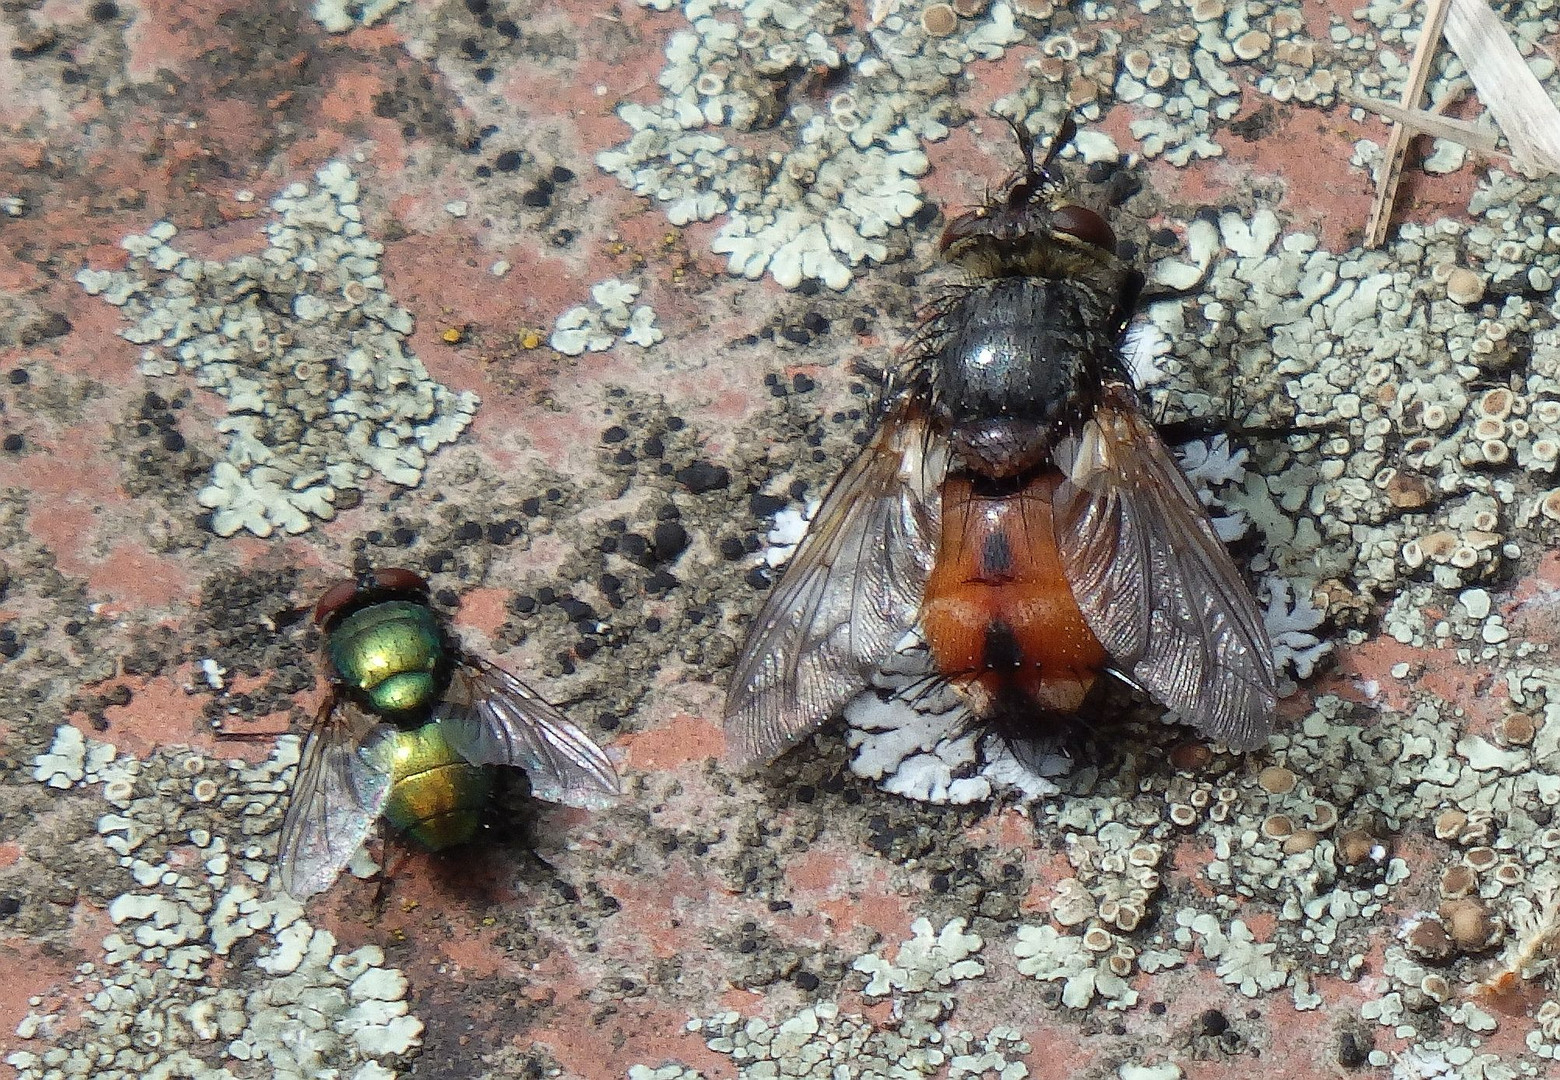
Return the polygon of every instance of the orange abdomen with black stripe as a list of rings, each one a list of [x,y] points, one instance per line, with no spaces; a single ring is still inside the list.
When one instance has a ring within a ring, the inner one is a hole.
[[[978,714],[1076,713],[1108,661],[1107,654],[1085,621],[1064,574],[1054,539],[1052,498],[1062,476],[1054,469],[1042,472],[1019,489],[990,494],[977,491],[968,476],[950,475],[942,487],[942,528],[936,563],[926,584],[921,614],[923,631],[938,673],[965,691]]]

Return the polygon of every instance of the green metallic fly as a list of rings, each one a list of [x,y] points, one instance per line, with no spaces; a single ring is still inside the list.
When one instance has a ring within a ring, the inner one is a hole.
[[[616,771],[603,750],[552,706],[509,673],[460,649],[429,604],[430,586],[420,575],[406,569],[379,569],[332,586],[318,602],[314,616],[323,633],[328,690],[303,747],[294,790],[281,829],[279,868],[282,887],[301,900],[330,887],[381,816],[433,851],[463,843],[474,837],[494,784],[493,766],[513,766],[527,773],[532,795],[542,800],[581,807],[599,806],[620,791]]]

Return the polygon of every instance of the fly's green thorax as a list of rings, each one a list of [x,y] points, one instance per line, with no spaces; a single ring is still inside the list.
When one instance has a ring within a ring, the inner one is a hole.
[[[401,714],[424,710],[435,704],[442,692],[446,653],[444,637],[434,612],[424,604],[396,600],[374,604],[346,616],[329,634],[327,648],[330,661],[342,681],[365,697],[378,713]]]
[[[387,821],[433,851],[467,842],[474,836],[493,788],[493,770],[489,767],[472,765],[457,754],[447,742],[437,720],[414,730],[395,733],[385,746],[392,786],[382,810]]]

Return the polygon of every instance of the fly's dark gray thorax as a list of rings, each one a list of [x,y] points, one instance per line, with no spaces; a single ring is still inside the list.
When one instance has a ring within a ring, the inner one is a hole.
[[[1020,476],[1048,459],[1056,438],[1074,425],[1096,393],[1102,374],[1116,369],[1115,351],[1120,324],[1113,298],[1080,281],[1017,277],[997,280],[963,292],[939,319],[928,367],[934,424],[946,431],[956,457],[971,471],[994,478]]]

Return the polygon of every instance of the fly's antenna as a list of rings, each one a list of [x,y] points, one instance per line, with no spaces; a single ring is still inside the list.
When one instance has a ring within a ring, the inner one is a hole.
[[[1077,131],[1075,119],[1068,113],[1063,116],[1056,133],[1048,144],[1044,157],[1037,162],[1035,155],[1035,140],[1025,124],[1008,117],[1003,117],[1015,135],[1024,159],[1023,178],[1012,184],[1007,193],[1008,209],[1018,209],[1030,202],[1041,192],[1054,186],[1056,182],[1051,170],[1062,149],[1072,141]]]

